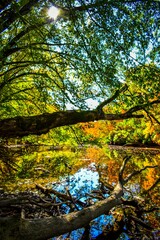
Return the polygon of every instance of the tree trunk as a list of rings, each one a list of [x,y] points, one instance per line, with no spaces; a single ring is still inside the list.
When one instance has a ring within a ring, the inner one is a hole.
[[[0,137],[4,138],[5,137],[21,137],[26,136],[31,134],[36,135],[40,135],[48,132],[49,130],[57,127],[71,125],[76,124],[82,122],[87,122],[99,120],[117,120],[131,118],[140,118],[144,116],[142,115],[133,115],[132,113],[116,114],[109,114],[99,113],[99,112],[95,110],[96,111],[66,111],[56,112],[48,114],[44,114],[40,115],[24,117],[18,117],[0,120]]]
[[[4,218],[0,217],[0,224],[3,228],[0,229],[0,235],[2,239],[11,240],[46,240],[53,237],[58,236],[71,231],[87,226],[92,220],[103,214],[107,214],[112,208],[123,203],[121,199],[123,192],[122,184],[118,183],[115,189],[110,197],[104,200],[98,202],[93,205],[86,208],[80,211],[74,212],[64,215],[45,218],[37,219],[26,219],[21,217],[20,219],[17,217],[16,221],[14,221],[15,217],[7,217],[10,219],[4,221]],[[19,229],[17,226],[17,222],[19,219]],[[4,231],[4,226],[8,230]],[[16,223],[16,229],[14,227]],[[5,226],[3,225],[5,221]],[[16,233],[19,231],[19,234]],[[9,225],[7,228],[7,224]]]

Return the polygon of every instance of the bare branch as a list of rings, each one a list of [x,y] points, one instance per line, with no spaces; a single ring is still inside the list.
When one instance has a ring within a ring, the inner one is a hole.
[[[156,211],[159,211],[160,209],[160,207],[151,206],[149,209],[145,209],[144,208],[143,213],[148,213]]]
[[[11,9],[3,14],[2,12],[0,24],[1,25],[0,30],[0,32],[3,32],[5,30],[14,22],[20,17],[18,16],[22,16],[27,14],[32,10],[30,9],[40,1],[38,0],[29,0],[31,1],[27,1],[29,2],[27,3],[22,7],[16,11],[15,11],[16,9],[15,8]]]

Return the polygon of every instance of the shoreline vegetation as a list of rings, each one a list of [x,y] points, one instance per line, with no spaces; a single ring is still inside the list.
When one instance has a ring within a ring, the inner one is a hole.
[[[160,153],[160,145],[156,144],[150,144],[152,145],[147,144],[147,145],[139,143],[129,143],[121,145],[119,144],[102,144],[102,147],[106,146],[107,148],[111,149],[120,150],[124,150],[129,149],[137,151],[139,150],[146,151],[146,150],[159,151]],[[53,149],[54,150],[58,150],[69,149],[84,148],[92,146],[97,147],[97,145],[84,144],[76,146],[63,145],[59,145],[53,146],[55,145],[41,144],[33,144],[28,143],[24,144],[8,144],[10,145],[4,144],[0,144],[0,147],[9,148],[14,148],[31,147],[48,147]]]

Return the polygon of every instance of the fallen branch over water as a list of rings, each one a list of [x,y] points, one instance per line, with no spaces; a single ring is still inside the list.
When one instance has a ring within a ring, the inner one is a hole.
[[[103,235],[110,239],[110,236],[119,236],[123,231],[123,226],[127,224],[127,234],[137,234],[133,231],[134,225],[138,223],[137,229],[142,228],[140,231],[146,229],[151,233],[153,227],[148,228],[143,215],[145,213],[152,210],[152,212],[158,209],[154,207],[154,208],[147,209],[144,202],[139,199],[134,197],[130,200],[123,199],[123,194],[127,191],[124,187],[132,177],[141,173],[149,168],[154,168],[157,166],[147,166],[138,171],[134,171],[126,176],[124,177],[126,166],[130,160],[130,157],[126,157],[123,162],[118,174],[118,181],[116,185],[113,189],[113,191],[109,185],[110,196],[105,197],[105,191],[101,192],[101,189],[92,192],[89,197],[91,199],[105,198],[97,202],[92,201],[80,201],[71,195],[70,191],[67,188],[65,193],[58,192],[57,190],[45,188],[41,185],[37,185],[37,188],[40,192],[40,194],[35,194],[28,192],[15,195],[14,194],[1,196],[0,201],[1,212],[0,213],[0,236],[4,239],[14,239],[18,240],[22,239],[27,240],[45,240],[81,228],[85,228],[83,236],[88,236],[89,227],[92,220],[104,214],[106,215],[111,214],[114,216],[115,222],[110,226],[106,226],[105,231],[96,239],[100,239]],[[68,214],[65,214],[64,209],[64,204],[70,209]],[[115,216],[116,212],[118,212],[117,218]],[[152,185],[156,188],[156,183]]]

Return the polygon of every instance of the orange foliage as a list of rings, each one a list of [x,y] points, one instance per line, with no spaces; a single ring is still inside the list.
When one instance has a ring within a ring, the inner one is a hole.
[[[103,149],[92,147],[88,148],[87,147],[86,154],[86,158],[89,158],[91,162],[99,162],[103,157],[104,159],[105,154]]]
[[[86,123],[82,123],[81,126],[82,131],[87,135],[89,135],[91,140],[98,138],[103,138],[111,131],[113,131],[115,127],[114,126],[112,122],[97,121],[97,122]]]
[[[117,182],[118,178],[119,169],[120,167],[117,161],[113,160],[109,160],[109,162],[108,166],[107,171],[109,182],[110,183],[112,184],[113,182]]]
[[[112,122],[108,122],[106,127],[109,132],[114,130],[115,127],[114,126]]]
[[[155,169],[151,168],[149,169],[148,170],[146,174],[146,179],[147,180],[143,181],[142,185],[145,190],[149,189],[154,183],[155,181],[156,172]]]
[[[99,163],[104,163],[105,161],[104,170],[103,168],[103,164],[102,165],[101,170],[101,172],[102,178],[107,176],[108,181],[112,184],[113,182],[117,182],[118,178],[118,174],[120,166],[120,163],[119,163],[113,159],[108,159],[104,150],[104,149],[92,147],[86,149],[86,155],[85,155],[87,159],[90,159],[90,162],[94,162]],[[107,165],[107,169],[106,167]]]
[[[123,108],[121,111],[122,114],[126,112]]]

